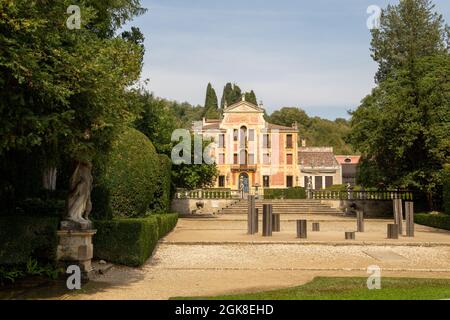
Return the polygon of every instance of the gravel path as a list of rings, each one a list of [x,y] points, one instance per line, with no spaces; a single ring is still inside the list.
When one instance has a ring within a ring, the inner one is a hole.
[[[165,299],[177,296],[191,296],[214,295],[275,289],[300,285],[310,281],[317,276],[354,276],[367,277],[367,266],[376,265],[382,267],[382,276],[441,278],[450,278],[450,245],[432,246],[421,246],[420,242],[413,245],[371,245],[357,244],[337,245],[332,243],[319,245],[303,243],[302,245],[277,243],[255,244],[244,234],[246,222],[227,218],[231,221],[211,219],[207,221],[181,220],[176,230],[159,245],[153,257],[141,268],[114,267],[106,275],[100,276],[86,286],[81,294],[67,296],[63,298],[72,299]],[[210,236],[214,231],[248,240],[234,244],[209,243]],[[427,228],[422,230],[427,239],[439,240],[444,243],[450,235]],[[369,222],[368,230],[377,233],[384,221]],[[343,220],[336,221],[330,218],[328,223],[336,223],[336,229],[347,228],[341,224],[354,222]],[[191,237],[195,237],[194,242],[185,241]],[[191,232],[187,237],[186,232]]]

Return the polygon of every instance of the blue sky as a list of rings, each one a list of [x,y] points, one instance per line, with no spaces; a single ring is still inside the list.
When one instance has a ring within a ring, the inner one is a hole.
[[[207,83],[211,81],[220,99],[223,87],[228,82],[235,82],[244,90],[255,90],[258,100],[262,100],[269,113],[284,106],[294,106],[304,108],[309,115],[333,119],[347,116],[347,110],[356,108],[363,97],[369,93],[374,84],[373,78],[376,71],[376,64],[371,60],[369,51],[370,35],[366,22],[370,15],[366,12],[369,5],[377,5],[383,8],[389,3],[395,4],[399,1],[377,0],[316,0],[312,1],[286,0],[271,1],[255,0],[229,0],[225,1],[207,0],[142,0],[143,5],[149,11],[129,24],[140,27],[146,38],[146,54],[142,79],[150,79],[149,89],[161,97],[203,105]],[[450,23],[450,0],[436,0],[437,9]]]

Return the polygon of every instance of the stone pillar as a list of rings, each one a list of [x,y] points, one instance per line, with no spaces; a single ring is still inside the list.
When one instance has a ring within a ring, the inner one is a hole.
[[[271,237],[272,235],[272,228],[273,230],[272,221],[273,207],[274,206],[265,204],[264,206],[263,204],[263,236],[266,237]]]
[[[348,240],[354,240],[356,239],[355,232],[345,232],[345,239]]]
[[[255,201],[255,196],[249,194],[248,199],[248,233],[249,235],[253,235],[258,232],[257,220],[255,222],[255,219],[257,219],[256,215],[256,210],[255,205],[256,205]]]
[[[409,237],[414,237],[415,234],[414,229],[414,203],[412,202],[405,202],[406,222],[406,236]]]
[[[398,198],[400,199],[395,199],[393,200],[394,214],[394,221],[397,226],[398,224],[398,231],[399,235],[402,235],[403,229],[402,224],[403,226],[403,216],[402,199]],[[399,196],[398,193],[397,196]]]
[[[364,212],[362,210],[358,210],[357,213],[357,232],[364,232]]]
[[[57,248],[57,260],[66,263],[67,265],[74,264],[79,266],[85,278],[89,278],[89,274],[93,271],[91,264],[91,260],[93,257],[93,250],[92,237],[96,234],[96,230],[61,230],[56,232],[59,238],[59,244]]]
[[[387,238],[390,239],[398,239],[399,237],[399,232],[398,225],[394,224],[388,224],[387,229]]]
[[[304,239],[308,238],[307,237],[307,220],[297,220],[297,238]]]

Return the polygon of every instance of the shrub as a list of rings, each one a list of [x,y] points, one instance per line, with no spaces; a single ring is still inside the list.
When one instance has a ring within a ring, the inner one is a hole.
[[[150,205],[150,211],[157,213],[162,212],[166,212],[170,209],[171,191],[171,175],[172,165],[171,161],[169,157],[165,155],[158,155],[159,159],[159,169],[157,173],[158,177],[157,180],[158,182],[153,199],[153,201]]]
[[[306,193],[305,188],[297,187],[293,188],[283,189],[265,189],[264,192],[264,198],[267,199],[306,199]]]
[[[43,259],[53,261],[56,259],[56,251],[58,243],[57,231],[59,226],[60,217],[28,216],[17,215],[13,216],[6,216],[0,217],[0,265],[9,265],[26,264],[32,258]]]
[[[445,213],[450,215],[450,165],[446,165],[444,169],[443,186],[443,209]]]
[[[95,227],[98,233],[93,237],[94,251],[94,256],[99,259],[103,259],[112,262],[129,266],[136,267],[143,265],[151,255],[159,239],[164,236],[174,228],[178,219],[178,214],[165,214],[163,215],[152,215],[146,218],[136,219],[118,219],[107,221],[95,221]]]
[[[113,144],[112,150],[108,158],[104,171],[98,179],[96,189],[93,194],[93,205],[94,217],[99,217],[106,218],[111,216],[118,217],[141,217],[145,215],[149,208],[150,204],[154,201],[159,169],[159,159],[154,147],[150,140],[143,134],[136,130],[130,128],[125,131]]]
[[[432,227],[441,229],[450,230],[450,215],[442,214],[430,214],[420,213],[415,215],[415,221],[418,225],[419,224]]]

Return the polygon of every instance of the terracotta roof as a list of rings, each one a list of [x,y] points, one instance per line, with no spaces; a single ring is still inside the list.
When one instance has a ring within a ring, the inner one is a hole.
[[[359,164],[361,157],[361,156],[352,155],[348,156],[337,155],[335,157],[338,163],[342,165],[345,164]]]
[[[220,122],[215,122],[213,123],[206,123],[203,127],[204,130],[213,129],[220,129]]]
[[[306,167],[335,167],[339,165],[335,158],[333,152],[327,152],[329,151],[322,152],[318,152],[300,151],[298,154],[298,161],[299,165]]]

